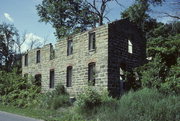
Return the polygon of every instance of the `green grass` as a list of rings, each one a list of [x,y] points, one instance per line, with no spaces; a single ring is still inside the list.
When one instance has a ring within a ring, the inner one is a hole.
[[[108,97],[102,104],[95,107],[91,109],[81,110],[75,106],[66,107],[62,108],[62,107],[56,110],[52,110],[40,108],[36,109],[37,108],[17,108],[12,106],[8,106],[0,105],[0,110],[13,113],[31,117],[39,119],[42,119],[46,121],[100,121],[179,121],[180,119],[180,114],[179,116],[180,108],[180,96],[178,95],[164,95],[158,92],[157,90],[153,89],[146,89],[146,88],[135,92],[131,91],[128,93],[122,96],[121,99],[117,100],[114,99],[109,101]]]
[[[58,112],[54,110],[47,110],[39,109],[23,108],[19,108],[12,106],[10,106],[0,105],[0,110],[3,111],[12,113],[21,115],[31,117],[38,119],[51,120],[55,119],[52,117],[56,117],[56,116]]]
[[[94,119],[97,119],[101,121],[180,121],[180,113],[179,115],[180,109],[180,96],[178,95],[164,95],[160,93],[155,89],[148,89],[146,88],[135,92],[130,92],[122,96],[121,99],[116,102],[115,101],[116,105],[112,106],[105,105],[97,109],[97,113]]]
[[[30,117],[38,119],[42,119],[46,121],[85,121],[82,117],[82,116],[78,114],[73,111],[70,110],[73,110],[72,107],[66,108],[61,108],[57,110],[49,110],[41,109],[21,108],[17,108],[13,106],[8,106],[0,105],[0,110],[3,111],[7,112],[21,115]]]

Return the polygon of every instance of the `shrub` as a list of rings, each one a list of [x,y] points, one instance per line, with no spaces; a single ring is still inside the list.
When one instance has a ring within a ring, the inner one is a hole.
[[[83,92],[82,93],[78,95],[77,100],[75,103],[76,109],[76,111],[80,113],[81,114],[86,114],[84,115],[88,114],[87,117],[91,117],[92,116],[96,113],[98,108],[102,105],[111,106],[115,106],[117,104],[117,100],[112,98],[113,97],[109,97],[109,92],[106,90],[102,90],[101,88],[101,91],[96,89],[97,88],[94,88],[90,86],[86,88],[85,88]]]
[[[178,94],[180,89],[180,70],[179,72],[180,66],[180,58],[177,59],[177,63],[176,64],[171,66],[171,67],[166,66],[164,62],[163,62],[161,57],[157,55],[153,58],[153,60],[144,65],[144,66],[136,68],[136,72],[137,70],[141,76],[141,78],[140,80],[142,84],[142,87],[155,88],[159,90],[161,92],[166,94],[171,93]]]
[[[22,77],[22,76],[17,74],[17,70],[13,70],[12,72],[7,72],[9,73],[2,71],[0,73],[0,82],[1,80],[0,88],[1,103],[7,105],[11,105],[19,107],[27,107],[33,105],[37,102],[36,98],[37,98],[39,91],[39,87],[36,86],[31,84],[27,79]]]
[[[79,108],[84,109],[91,109],[96,106],[100,105],[102,102],[100,95],[95,88],[89,88],[91,87],[87,88],[86,88],[84,92],[83,92],[79,95],[78,95],[76,103]]]
[[[39,100],[40,100],[40,102],[39,106],[47,109],[58,109],[58,108],[70,105],[69,96],[65,89],[63,85],[59,84],[52,92],[48,92],[42,95]]]
[[[119,101],[118,99],[118,105],[114,106],[110,106],[102,105],[102,106],[98,108],[97,112],[98,112],[95,117],[96,120],[109,121],[119,120],[126,121],[176,121],[180,120],[179,114],[180,108],[180,101],[179,103],[180,96],[171,95],[167,96],[164,95],[160,93],[155,89],[148,89],[146,88],[135,92],[131,91],[127,94],[123,95]]]

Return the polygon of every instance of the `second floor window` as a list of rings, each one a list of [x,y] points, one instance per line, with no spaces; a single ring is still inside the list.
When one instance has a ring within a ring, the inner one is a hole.
[[[28,66],[28,54],[25,54],[24,59],[24,65],[27,66]]]
[[[69,55],[73,54],[73,41],[72,40],[68,40],[67,47],[67,55]]]
[[[133,51],[133,46],[131,41],[129,39],[128,41],[128,53],[131,53],[132,55]]]
[[[40,50],[38,50],[36,56],[36,63],[40,63]]]
[[[95,32],[91,33],[89,33],[89,50],[95,50],[95,45],[96,47],[95,42],[96,44]]]

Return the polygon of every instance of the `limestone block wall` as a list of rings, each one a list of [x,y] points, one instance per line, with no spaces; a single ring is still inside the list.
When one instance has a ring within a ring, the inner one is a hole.
[[[28,73],[30,75],[34,76],[37,74],[41,74],[42,78],[42,82],[41,83],[42,87],[42,91],[45,91],[50,90],[49,86],[50,74],[50,70],[54,69],[55,75],[55,86],[59,83],[63,84],[71,95],[75,95],[79,93],[83,88],[84,87],[88,85],[88,64],[92,62],[95,62],[95,67],[96,73],[95,80],[95,87],[99,88],[103,88],[107,89],[108,79],[108,71],[107,73],[108,67],[108,25],[104,25],[99,27],[92,30],[77,34],[71,36],[66,38],[65,39],[60,41],[55,44],[55,58],[51,60],[50,59],[51,46],[50,44],[46,45],[40,49],[36,49],[31,50],[27,53],[28,55],[28,66],[24,66],[24,57],[23,55],[22,62],[22,73],[24,74]],[[88,47],[89,45],[89,32],[95,32],[96,40],[96,49],[93,51],[89,51]],[[72,66],[72,87],[66,87],[66,83],[67,69],[68,66]],[[73,43],[73,54],[68,56],[67,55],[67,41],[72,39]],[[40,63],[36,63],[36,51],[40,50],[41,55],[41,59]]]
[[[108,64],[108,87],[111,94],[112,95],[117,95],[121,94],[120,89],[122,86],[120,82],[120,67],[125,69],[123,70],[126,71],[130,71],[134,68],[143,64],[144,64],[146,56],[146,41],[144,37],[143,39],[142,33],[135,25],[130,22],[126,20],[122,20],[114,22],[110,24],[109,25],[109,30],[108,53],[109,57]],[[129,53],[128,50],[128,40],[130,40],[132,44],[132,53]]]
[[[94,67],[96,68],[95,87],[98,87],[107,88],[108,77],[107,73],[108,55],[108,26],[106,25],[97,28],[93,30],[81,33],[75,35],[65,39],[56,44],[55,49],[56,47],[56,58],[58,58],[56,69],[57,74],[55,76],[57,84],[59,82],[65,85],[66,85],[66,76],[67,68],[68,66],[72,66],[72,70],[73,74],[72,79],[72,87],[67,87],[67,89],[70,93],[74,95],[81,91],[83,87],[88,85],[88,64],[92,62],[95,62],[96,66]],[[89,32],[95,32],[96,40],[96,47],[95,51],[90,51],[88,50],[89,36]],[[73,43],[73,54],[68,56],[67,55],[67,41],[72,39]]]
[[[102,90],[102,88],[109,90],[110,94],[115,96],[120,94],[121,83],[120,82],[120,68],[123,64],[125,66],[125,70],[129,71],[145,62],[146,55],[145,50],[146,46],[146,42],[142,35],[141,31],[133,24],[126,20],[119,20],[106,25],[101,26],[91,30],[73,35],[65,38],[57,42],[54,49],[55,55],[54,59],[50,58],[52,54],[52,44],[45,45],[44,47],[38,49],[34,49],[27,52],[28,56],[28,66],[24,66],[24,55],[22,61],[22,75],[27,74],[34,76],[37,74],[41,74],[42,79],[41,82],[42,87],[42,91],[46,91],[51,90],[49,86],[50,84],[50,70],[54,69],[55,75],[54,74],[55,82],[55,86],[60,83],[64,85],[71,96],[76,96],[84,87],[88,86],[88,64],[94,61],[95,65],[95,88]],[[89,52],[89,33],[95,32],[96,43],[95,46],[95,50]],[[67,79],[67,67],[72,66],[72,87],[66,87]],[[67,55],[68,40],[72,40],[73,44],[73,52],[71,55]],[[128,54],[128,40],[130,40],[132,44],[133,52]],[[40,63],[36,63],[36,54],[39,49],[41,58]]]
[[[22,74],[25,75],[23,74],[28,74],[29,77],[32,76],[34,77],[35,75],[40,74],[41,74],[42,82],[41,81],[42,89],[43,90],[47,90],[45,89],[49,88],[49,70],[53,68],[54,68],[54,64],[55,60],[50,60],[50,52],[51,44],[48,44],[46,45],[41,48],[34,49],[27,52],[26,54],[28,54],[28,66],[25,66],[24,63],[24,58],[25,58],[23,55],[22,60]],[[39,49],[40,51],[40,63],[36,63],[36,54]]]

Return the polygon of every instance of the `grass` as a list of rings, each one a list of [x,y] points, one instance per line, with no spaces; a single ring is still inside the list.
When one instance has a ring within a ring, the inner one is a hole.
[[[164,95],[158,92],[157,90],[153,89],[146,89],[146,88],[135,92],[131,91],[123,96],[118,100],[112,99],[108,102],[108,98],[100,105],[97,106],[92,109],[87,109],[82,111],[78,108],[75,106],[66,107],[62,108],[63,107],[56,109],[58,110],[43,109],[37,108],[39,109],[33,108],[17,108],[12,106],[8,106],[0,105],[0,110],[13,113],[31,117],[39,119],[42,119],[46,121],[100,121],[152,121],[179,121],[180,119],[180,114],[179,116],[180,108],[180,96],[178,95]]]
[[[53,120],[52,116],[53,118],[56,114],[57,116],[57,111],[53,110],[49,110],[37,109],[31,108],[33,109],[29,108],[19,108],[12,106],[10,106],[0,105],[0,110],[3,111],[12,113],[21,115],[31,117],[38,119],[51,120],[51,119]]]
[[[11,113],[18,114],[24,116],[30,117],[38,119],[41,119],[45,121],[85,121],[84,117],[74,111],[74,108],[72,107],[61,108],[57,110],[42,109],[26,108],[19,108],[12,106],[10,106],[0,105],[0,110],[3,111]]]
[[[180,113],[179,115],[180,109],[180,104],[179,99],[180,101],[180,96],[178,95],[164,95],[160,93],[155,89],[148,89],[147,88],[134,92],[129,92],[129,93],[122,96],[120,100],[116,101],[117,105],[111,106],[107,106],[105,105],[97,109],[97,113],[94,119],[97,119],[101,121],[127,121],[180,121]]]

